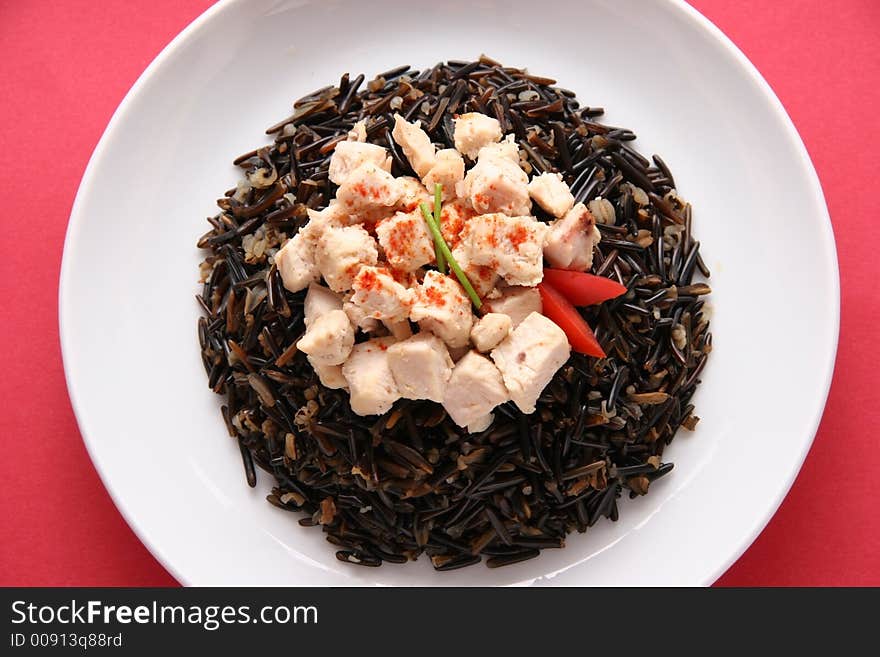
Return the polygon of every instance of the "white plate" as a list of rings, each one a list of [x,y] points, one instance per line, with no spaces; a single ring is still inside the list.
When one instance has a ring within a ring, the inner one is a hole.
[[[448,0],[439,3],[340,0],[238,0],[215,5],[177,37],[146,70],[115,113],[88,166],[73,209],[64,252],[60,293],[61,340],[69,389],[84,440],[101,477],[127,521],[152,552],[182,583],[197,585],[252,584],[344,585],[349,584],[709,585],[744,551],[775,511],[792,483],[815,434],[830,382],[838,335],[839,287],[833,235],[819,182],[795,129],[770,88],[733,44],[692,8],[677,1],[564,0],[550,3]],[[424,66],[446,58],[473,58],[481,53],[559,80],[586,104],[607,107],[606,121],[635,130],[643,153],[660,153],[672,168],[682,193],[695,207],[695,231],[713,275],[715,348],[695,402],[702,420],[694,436],[682,431],[667,454],[677,467],[644,498],[623,504],[619,523],[601,522],[584,535],[571,535],[566,548],[509,568],[434,573],[425,557],[412,565],[362,569],[339,563],[319,530],[299,527],[295,517],[264,502],[270,481],[264,475],[255,491],[246,486],[237,446],[227,437],[215,396],[207,389],[196,341],[197,237],[205,231],[217,197],[237,180],[230,160],[264,141],[263,129],[288,113],[293,99],[336,80],[345,71],[370,75],[402,63]]]

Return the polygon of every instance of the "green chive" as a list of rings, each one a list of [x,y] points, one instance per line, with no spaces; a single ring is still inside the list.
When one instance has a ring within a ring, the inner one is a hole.
[[[435,255],[437,267],[440,272],[445,274],[445,263],[442,251],[441,252],[440,242],[437,237],[437,236],[432,233],[435,249]],[[423,203],[420,203],[419,207],[426,222],[430,228],[431,221],[433,218],[427,204]]]
[[[470,282],[453,256],[448,246],[444,240],[438,226],[424,202],[420,204],[422,213],[434,237],[435,243],[439,248],[446,259],[450,267],[470,298],[474,306],[478,309],[482,307],[482,302]]]
[[[434,188],[434,219],[438,226],[442,226],[441,218],[442,184],[438,183],[435,183]],[[435,236],[435,247],[438,270],[445,275],[446,272],[446,264],[444,255],[439,247],[439,243]]]

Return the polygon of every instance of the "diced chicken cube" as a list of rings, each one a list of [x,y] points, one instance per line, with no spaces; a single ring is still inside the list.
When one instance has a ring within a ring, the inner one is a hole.
[[[431,400],[439,403],[443,401],[447,383],[452,373],[453,364],[443,340],[428,332],[421,332],[388,348],[388,363],[402,398],[418,400],[422,399]]]
[[[392,136],[396,143],[401,146],[412,168],[420,178],[424,178],[433,166],[435,162],[435,148],[426,132],[420,128],[419,122],[411,123],[398,114],[394,114],[395,123],[392,132]]]
[[[464,179],[464,162],[459,152],[454,149],[444,149],[437,152],[434,164],[423,179],[425,185],[428,190],[433,190],[436,183],[442,185],[442,197],[444,201],[454,198],[456,193],[456,186]]]
[[[488,312],[505,314],[511,318],[511,327],[515,329],[527,316],[534,312],[542,313],[543,309],[540,294],[537,288],[531,287],[521,287],[515,286],[502,289],[499,297],[487,301],[482,308]]]
[[[502,343],[491,352],[491,356],[502,375],[505,386],[510,393],[510,397],[522,412],[528,414],[535,411],[537,399],[556,372],[568,359],[570,354],[570,347],[564,332],[553,322],[539,313],[531,313]]]
[[[449,415],[458,426],[467,428],[472,433],[485,430],[493,420],[492,409],[510,398],[502,378],[501,373],[489,358],[471,350],[456,363],[446,389],[443,405]]]
[[[475,216],[466,225],[461,235],[462,239],[461,244],[471,263],[491,268],[509,284],[531,286],[537,285],[543,278],[543,247],[548,229],[547,225],[530,216],[515,216],[511,217],[498,213]]]
[[[470,300],[463,289],[457,281],[436,271],[431,270],[426,273],[423,282],[416,290],[415,297],[410,313],[410,319],[417,322],[423,330],[431,331],[443,340],[451,347],[465,346],[468,342],[473,319]]]
[[[365,163],[370,162],[386,172],[391,172],[392,158],[384,147],[374,144],[357,141],[342,141],[337,144],[334,150],[329,163],[329,174],[330,180],[339,186],[347,181],[352,172]]]
[[[544,248],[544,256],[553,267],[579,271],[587,271],[592,265],[594,247],[601,241],[601,234],[595,225],[595,220],[593,216],[583,203],[578,203],[563,217],[554,221],[550,226]]]
[[[420,210],[416,209],[408,213],[398,212],[393,216],[379,222],[376,226],[376,234],[379,242],[390,265],[395,269],[407,272],[414,271],[425,265],[435,261],[435,252],[434,243],[428,227]]]
[[[484,353],[489,352],[501,343],[510,333],[512,324],[511,319],[508,315],[500,313],[488,313],[474,324],[470,334],[471,340],[477,350]]]
[[[352,324],[364,332],[376,335],[384,335],[384,326],[380,320],[370,317],[360,305],[355,304],[350,300],[354,293],[350,293],[343,303],[343,310],[349,318]]]
[[[357,214],[379,210],[387,210],[396,204],[400,198],[402,191],[400,184],[392,175],[372,162],[365,162],[348,174],[344,183],[339,187],[336,198],[353,214]]]
[[[454,145],[457,150],[471,159],[476,159],[480,149],[501,139],[503,133],[498,120],[481,113],[472,112],[460,115],[454,119]]]
[[[419,210],[419,206],[422,202],[427,203],[429,207],[433,207],[433,196],[418,179],[408,176],[404,176],[397,178],[401,191],[401,195],[395,207],[398,210],[406,213]]]
[[[405,287],[395,280],[390,271],[383,267],[369,266],[363,266],[353,280],[352,287],[354,291],[351,302],[361,307],[367,316],[380,320],[400,321],[408,318],[413,292]]]
[[[351,222],[351,218],[343,206],[334,200],[323,210],[308,210],[309,220],[274,256],[274,261],[279,271],[285,288],[292,292],[296,292],[305,288],[312,282],[317,281],[321,274],[320,266],[317,261],[317,246],[319,239],[328,228],[344,226]]]
[[[316,319],[334,310],[342,310],[343,302],[339,295],[327,288],[316,283],[309,284],[309,288],[304,301],[304,323],[307,330]]]
[[[306,233],[300,231],[284,244],[274,256],[274,261],[282,280],[284,287],[291,292],[298,292],[320,278],[320,271],[316,261],[316,248],[315,241]]]
[[[307,213],[309,217],[309,221],[305,229],[314,234],[316,239],[325,228],[329,226],[339,226],[348,225],[357,221],[357,217],[353,216],[343,205],[334,199],[324,208],[320,210],[308,209]]]
[[[359,120],[347,134],[347,141],[365,142],[367,137],[366,126],[366,120]]]
[[[561,173],[545,173],[533,177],[528,186],[528,190],[531,197],[541,208],[555,217],[562,217],[574,206],[574,198],[569,188],[562,179]]]
[[[375,241],[363,227],[358,225],[339,227],[329,227],[324,230],[318,241],[315,253],[315,264],[332,291],[342,292],[351,288],[353,279],[362,266],[375,265],[378,259],[378,250]]]
[[[389,410],[395,401],[401,397],[389,366],[387,350],[396,342],[394,338],[386,337],[372,339],[355,345],[349,357],[342,366],[342,372],[350,390],[350,404],[353,411],[360,416],[382,414]]]
[[[297,343],[297,348],[322,365],[337,365],[342,363],[349,355],[354,344],[354,330],[346,313],[340,309],[334,310],[315,319],[304,335]]]
[[[494,413],[490,413],[466,426],[469,433],[473,434],[482,432],[489,428],[494,420],[495,417]]]
[[[442,206],[441,213],[440,227],[443,237],[450,249],[455,249],[458,245],[461,239],[460,235],[465,225],[475,214],[472,208],[463,199],[457,199]]]
[[[492,267],[484,266],[475,264],[471,261],[467,251],[464,247],[458,246],[451,251],[454,257],[471,284],[477,294],[482,298],[493,289],[498,282],[499,276]]]
[[[322,364],[308,355],[307,359],[319,378],[321,384],[330,389],[344,389],[348,387],[348,383],[342,373],[342,365],[326,365]]]
[[[477,158],[479,160],[488,160],[494,158],[508,159],[513,163],[519,165],[520,161],[520,151],[513,134],[509,134],[500,142],[487,145],[480,149]]]
[[[512,216],[527,215],[531,213],[531,202],[528,189],[528,177],[518,164],[501,157],[480,158],[476,165],[469,171],[457,189],[458,195],[466,198],[478,214],[501,213]]]

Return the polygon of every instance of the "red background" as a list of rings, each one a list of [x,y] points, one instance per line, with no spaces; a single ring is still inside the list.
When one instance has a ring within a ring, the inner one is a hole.
[[[57,330],[57,285],[64,234],[72,201],[89,157],[114,109],[144,68],[175,35],[210,4],[209,0],[58,0],[54,2],[0,2],[0,214],[0,343],[2,350],[0,433],[4,448],[0,457],[0,585],[175,585],[175,580],[157,563],[129,529],[102,486],[80,438],[65,388]],[[696,0],[692,3],[732,38],[770,82],[800,131],[822,180],[836,234],[841,273],[842,325],[835,376],[821,428],[797,481],[775,517],[747,553],[718,581],[722,585],[880,585],[880,513],[878,507],[880,396],[877,392],[877,320],[880,309],[875,249],[880,237],[877,213],[877,154],[880,150],[880,2],[870,0],[828,1]]]

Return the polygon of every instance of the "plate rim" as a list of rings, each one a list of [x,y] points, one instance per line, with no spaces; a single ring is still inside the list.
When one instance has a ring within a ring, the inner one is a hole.
[[[684,0],[653,0],[669,7],[703,31],[725,50],[761,93],[768,106],[780,121],[803,169],[822,221],[819,230],[827,256],[829,291],[833,303],[827,316],[831,337],[829,356],[822,372],[820,403],[813,409],[809,424],[809,436],[779,482],[771,503],[754,521],[739,543],[729,551],[714,570],[705,574],[700,581],[701,586],[710,586],[734,564],[751,545],[775,515],[794,483],[813,444],[826,406],[835,367],[840,331],[840,278],[835,236],[821,181],[801,136],[781,101],[757,68],[732,40],[708,18]],[[127,525],[156,560],[183,586],[192,586],[191,581],[138,522],[113,484],[96,446],[85,427],[86,410],[79,400],[68,355],[74,348],[66,328],[70,304],[66,292],[72,274],[70,253],[75,250],[78,234],[85,220],[82,209],[91,190],[99,163],[131,106],[151,77],[193,36],[218,15],[247,0],[219,0],[190,22],[160,51],[134,82],[111,116],[86,165],[72,205],[64,239],[58,287],[58,320],[61,355],[67,391],[80,435],[102,484]]]

